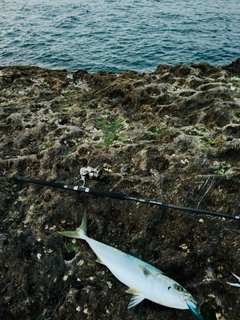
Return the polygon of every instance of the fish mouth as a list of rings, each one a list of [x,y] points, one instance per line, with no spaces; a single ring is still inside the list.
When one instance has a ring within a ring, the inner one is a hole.
[[[189,305],[190,306],[194,308],[196,308],[197,304],[197,302],[190,293],[187,292],[187,293],[181,296],[180,298],[182,301],[182,302],[187,304],[187,305],[189,309]]]
[[[187,299],[184,299],[188,307],[190,306],[194,308],[196,308],[197,304],[196,300],[192,297],[188,297]]]

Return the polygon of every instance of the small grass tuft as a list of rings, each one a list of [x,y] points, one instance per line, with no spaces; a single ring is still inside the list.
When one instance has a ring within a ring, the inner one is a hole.
[[[75,243],[71,241],[67,243],[66,247],[66,251],[70,254],[70,253],[74,253],[76,254],[79,250],[79,246]]]
[[[214,168],[213,166],[214,172],[215,174],[222,175],[226,174],[231,168],[231,164],[224,161],[222,162],[215,161],[214,164]]]
[[[148,132],[152,135],[159,135],[163,133],[166,129],[166,127],[162,126],[151,126],[148,130]]]
[[[62,96],[66,97],[70,97],[74,95],[75,95],[76,92],[74,91],[68,91],[70,92],[66,92],[62,93]]]
[[[0,103],[0,108],[8,107],[10,105],[7,103]]]
[[[103,134],[103,141],[104,145],[108,147],[114,143],[112,142],[118,138],[118,134],[124,127],[122,122],[121,119],[120,119],[116,117],[104,117],[96,120],[95,125],[96,128],[102,130]],[[122,141],[122,136],[121,139]]]
[[[213,139],[210,139],[204,138],[200,140],[200,142],[203,146],[208,147],[217,147],[218,145],[218,141],[217,141]]]

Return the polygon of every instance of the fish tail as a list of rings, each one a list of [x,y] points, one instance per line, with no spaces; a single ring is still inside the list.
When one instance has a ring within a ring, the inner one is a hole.
[[[81,239],[86,239],[87,237],[87,214],[85,211],[84,213],[80,227],[79,227],[74,231],[65,231],[57,232],[60,234],[67,237]]]

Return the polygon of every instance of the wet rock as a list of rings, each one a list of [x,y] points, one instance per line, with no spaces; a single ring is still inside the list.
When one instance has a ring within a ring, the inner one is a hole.
[[[240,73],[240,58],[237,59],[228,65],[227,66],[223,66],[223,70],[227,70],[229,72],[233,74],[239,75]]]

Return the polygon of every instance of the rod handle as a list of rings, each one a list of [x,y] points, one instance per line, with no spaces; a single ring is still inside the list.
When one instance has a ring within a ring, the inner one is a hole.
[[[13,175],[12,178],[12,179],[16,181],[20,181],[29,182],[29,179],[28,178],[17,175]]]

